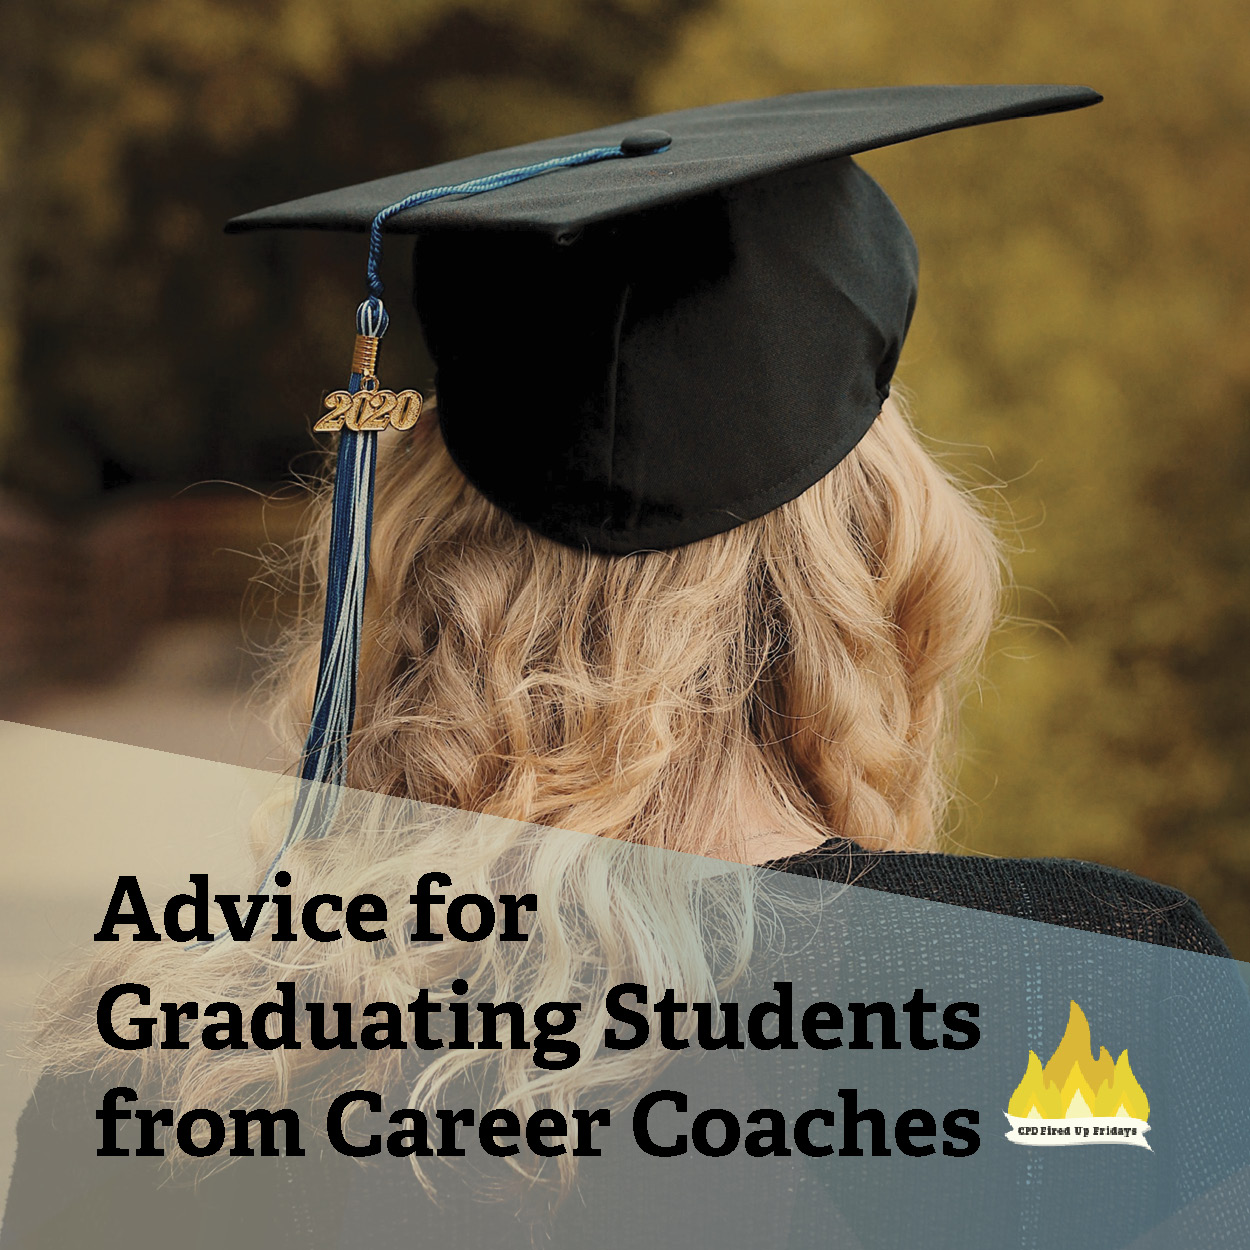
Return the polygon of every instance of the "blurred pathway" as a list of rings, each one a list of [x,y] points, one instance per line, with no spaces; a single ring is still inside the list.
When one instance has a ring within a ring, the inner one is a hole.
[[[285,765],[256,704],[252,685],[256,663],[244,650],[238,625],[209,620],[173,623],[154,633],[125,671],[108,683],[49,687],[31,692],[5,713],[5,718],[25,724],[232,764],[280,771]]]
[[[173,624],[155,632],[126,670],[109,683],[50,687],[30,692],[1,713],[6,721],[228,764],[278,771],[286,765],[254,703],[254,663],[243,649],[238,622],[196,621]],[[6,867],[0,880],[0,1185],[6,1194],[17,1118],[32,1085],[16,1053],[39,987],[94,930],[96,904],[57,876],[56,866],[94,861],[93,829],[67,830],[63,856],[39,856],[35,864],[46,867],[46,880],[30,879],[28,856],[14,867],[22,832],[5,822],[0,845]],[[110,833],[110,853],[126,859],[125,835]],[[180,834],[188,840],[194,838],[195,822],[190,820]],[[0,734],[21,735],[15,725],[0,725]]]

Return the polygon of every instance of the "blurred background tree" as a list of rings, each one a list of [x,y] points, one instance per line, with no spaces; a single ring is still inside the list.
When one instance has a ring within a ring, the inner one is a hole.
[[[331,236],[221,238],[220,223],[247,208],[455,156],[659,110],[786,91],[928,81],[1070,81],[1098,86],[1108,101],[1090,112],[937,136],[863,158],[901,207],[920,243],[923,273],[919,315],[901,366],[921,426],[1011,524],[1018,621],[999,636],[982,696],[967,708],[959,846],[998,853],[1074,855],[1114,863],[1178,885],[1197,896],[1243,959],[1250,957],[1250,524],[1243,501],[1250,486],[1247,199],[1250,34],[1236,0],[1183,6],[1170,0],[1050,0],[1044,7],[961,0],[937,7],[906,0],[173,0],[9,0],[0,17],[4,67],[0,106],[0,404],[4,404],[5,481],[46,506],[79,509],[128,484],[172,490],[200,477],[275,483],[304,449],[321,387],[337,384],[362,275],[360,241]],[[387,339],[388,371],[420,385],[430,373],[410,317]],[[402,289],[405,248],[391,248],[391,280]]]
[[[97,502],[101,491],[137,483],[182,484],[201,476],[265,483],[278,479],[307,440],[301,416],[318,408],[318,388],[338,376],[361,281],[361,252],[350,238],[226,240],[221,224],[246,208],[511,142],[606,122],[634,110],[640,69],[665,52],[668,31],[692,6],[690,0],[608,0],[578,9],[550,0],[203,0],[8,0],[0,29],[6,60],[3,181],[13,189],[6,198],[7,270],[16,289],[4,319],[18,324],[9,375],[39,404],[9,402],[6,482],[62,508]]]

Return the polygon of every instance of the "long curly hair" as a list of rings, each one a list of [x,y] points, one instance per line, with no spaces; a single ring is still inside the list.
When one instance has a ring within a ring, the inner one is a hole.
[[[681,549],[616,556],[569,548],[540,537],[482,497],[453,465],[433,421],[388,448],[379,464],[368,621],[348,782],[360,789],[537,822],[666,849],[736,856],[724,833],[743,824],[734,807],[745,790],[758,794],[786,829],[817,842],[835,833],[870,848],[923,849],[933,846],[949,799],[959,681],[974,669],[997,617],[1003,587],[999,543],[983,509],[922,447],[899,404],[891,399],[861,443],[824,479],[776,511]],[[319,514],[301,564],[311,600],[279,671],[288,727],[306,717],[316,666],[324,527]]]

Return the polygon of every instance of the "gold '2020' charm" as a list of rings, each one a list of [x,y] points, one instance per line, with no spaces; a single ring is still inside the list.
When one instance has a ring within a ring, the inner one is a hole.
[[[377,431],[389,427],[399,430],[408,430],[415,426],[421,413],[424,398],[413,389],[399,392],[363,389],[355,392],[336,391],[327,395],[324,401],[326,412],[315,424],[314,430],[318,432],[338,432],[345,428],[354,431]]]
[[[375,369],[380,341],[376,335],[357,333],[350,371],[359,377],[359,389],[354,392],[343,390],[331,392],[324,400],[326,411],[313,427],[316,432],[339,432],[345,428],[352,431],[378,431],[388,427],[407,431],[415,426],[421,414],[423,399],[418,392],[411,390],[396,392],[379,389]]]

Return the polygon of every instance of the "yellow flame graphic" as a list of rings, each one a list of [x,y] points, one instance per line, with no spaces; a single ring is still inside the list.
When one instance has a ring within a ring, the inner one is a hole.
[[[1030,1051],[1026,1073],[1010,1099],[1007,1114],[1021,1118],[1058,1119],[1088,1117],[1129,1117],[1144,1121],[1148,1119],[1149,1103],[1146,1094],[1132,1072],[1126,1049],[1114,1062],[1104,1046],[1097,1059],[1093,1056],[1089,1024],[1079,1005],[1072,1000],[1068,1023],[1059,1045],[1044,1067],[1034,1052]]]

